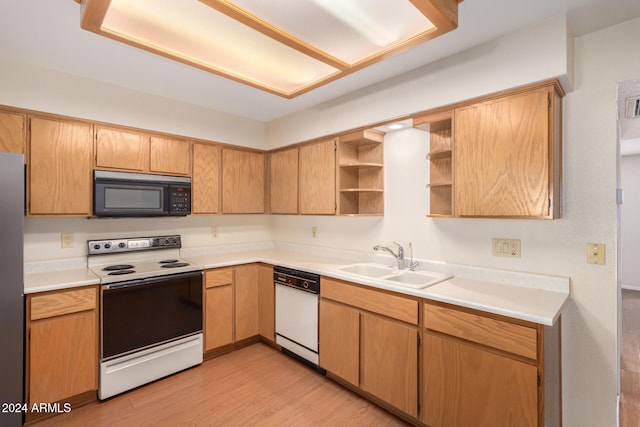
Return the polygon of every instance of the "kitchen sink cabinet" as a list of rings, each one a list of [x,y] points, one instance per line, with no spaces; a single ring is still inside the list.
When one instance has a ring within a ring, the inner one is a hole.
[[[115,169],[133,172],[188,176],[191,171],[191,162],[190,143],[186,141],[174,140],[149,135],[133,130],[96,125],[95,134],[96,167],[102,169]]]
[[[94,153],[92,137],[92,125],[84,122],[67,121],[31,116],[30,121],[30,135],[28,147],[28,195],[28,214],[34,216],[88,216],[92,215],[92,169]]]
[[[336,211],[336,139],[330,139],[305,145],[299,148],[299,214],[335,215]]]
[[[320,366],[330,374],[351,384],[379,400],[388,404],[414,419],[418,418],[418,301],[413,298],[360,286],[339,280],[321,277],[320,324]]]
[[[222,214],[261,214],[265,212],[265,154],[261,152],[238,150],[224,147],[222,151]]]
[[[77,289],[29,294],[26,298],[26,331],[27,335],[26,346],[26,402],[30,408],[33,404],[89,400],[95,399],[98,382],[97,372],[98,368],[98,318],[97,311],[98,291],[96,285]]]
[[[298,147],[288,149],[269,153],[270,191],[270,213],[275,214],[298,214]]]
[[[192,214],[215,214],[219,213],[219,207],[220,161],[220,148],[214,145],[194,143],[193,148],[192,183]]]
[[[560,349],[559,320],[554,327],[549,327],[440,303],[424,302],[423,397],[424,402],[423,421],[433,427],[448,426],[529,426],[560,425]]]
[[[26,123],[26,114],[0,111],[0,152],[5,152],[22,154],[25,152],[26,130],[25,121]]]
[[[258,299],[259,331],[259,335],[270,341],[275,342],[275,291],[273,275],[273,266],[267,265],[259,265],[258,270]]]

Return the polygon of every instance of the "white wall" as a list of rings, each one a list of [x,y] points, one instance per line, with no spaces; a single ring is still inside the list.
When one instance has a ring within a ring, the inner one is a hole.
[[[565,426],[615,426],[617,409],[617,375],[616,202],[616,82],[639,77],[640,61],[635,44],[640,38],[640,18],[631,21],[575,39],[575,91],[566,96],[564,102],[564,218],[553,221],[530,220],[432,219],[424,216],[428,211],[426,189],[428,163],[424,158],[429,138],[415,129],[389,134],[385,140],[385,218],[273,217],[274,237],[279,240],[345,248],[371,252],[372,244],[413,241],[415,255],[424,258],[487,267],[571,277],[571,298],[563,314],[563,417]],[[552,20],[502,39],[444,60],[403,77],[277,121],[269,127],[270,146],[312,137],[435,106],[481,93],[483,87],[490,91],[548,77],[563,67],[554,58],[554,46],[563,31],[551,31],[564,23]],[[518,238],[522,243],[522,259],[491,257],[491,237]],[[590,242],[606,244],[606,266],[586,264],[586,245]],[[311,238],[311,226],[318,227],[318,238]],[[552,65],[548,70],[544,65],[550,54]],[[571,44],[565,44],[564,53],[571,52]]]
[[[624,202],[621,206],[621,225],[620,236],[621,254],[619,262],[621,263],[621,282],[623,287],[630,288],[640,289],[640,264],[638,261],[638,254],[640,254],[640,155],[635,155],[631,156],[624,156],[621,160],[621,175],[622,187],[624,190]]]
[[[155,96],[92,80],[2,59],[0,57],[0,105],[4,105],[135,127],[163,132],[189,137],[258,148],[264,148],[264,138],[266,127],[264,123]]]

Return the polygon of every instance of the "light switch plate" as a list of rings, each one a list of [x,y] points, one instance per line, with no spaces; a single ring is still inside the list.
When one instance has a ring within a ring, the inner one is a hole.
[[[587,243],[587,249],[586,253],[587,263],[593,264],[604,265],[605,263],[605,244]]]
[[[62,232],[61,235],[61,248],[73,248],[74,246],[74,233],[70,232]]]
[[[218,234],[218,230],[216,226],[212,226],[211,229],[211,238],[217,238]]]
[[[517,258],[521,258],[521,241],[518,239],[512,239],[492,238],[492,252],[493,256],[512,257]]]

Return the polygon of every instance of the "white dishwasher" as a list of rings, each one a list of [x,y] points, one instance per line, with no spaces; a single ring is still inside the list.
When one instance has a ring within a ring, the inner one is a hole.
[[[280,345],[285,353],[317,367],[319,346],[318,339],[318,313],[320,282],[320,275],[278,266],[274,266],[275,301],[275,321],[276,343]]]

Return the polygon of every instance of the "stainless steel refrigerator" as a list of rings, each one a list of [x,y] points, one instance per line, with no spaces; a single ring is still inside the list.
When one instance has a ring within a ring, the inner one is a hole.
[[[0,247],[0,403],[0,426],[6,427],[21,426],[23,418],[22,410],[24,375],[23,363],[24,357],[24,307],[23,250],[24,200],[25,187],[24,174],[24,156],[19,154],[0,153],[0,233],[2,240]]]

